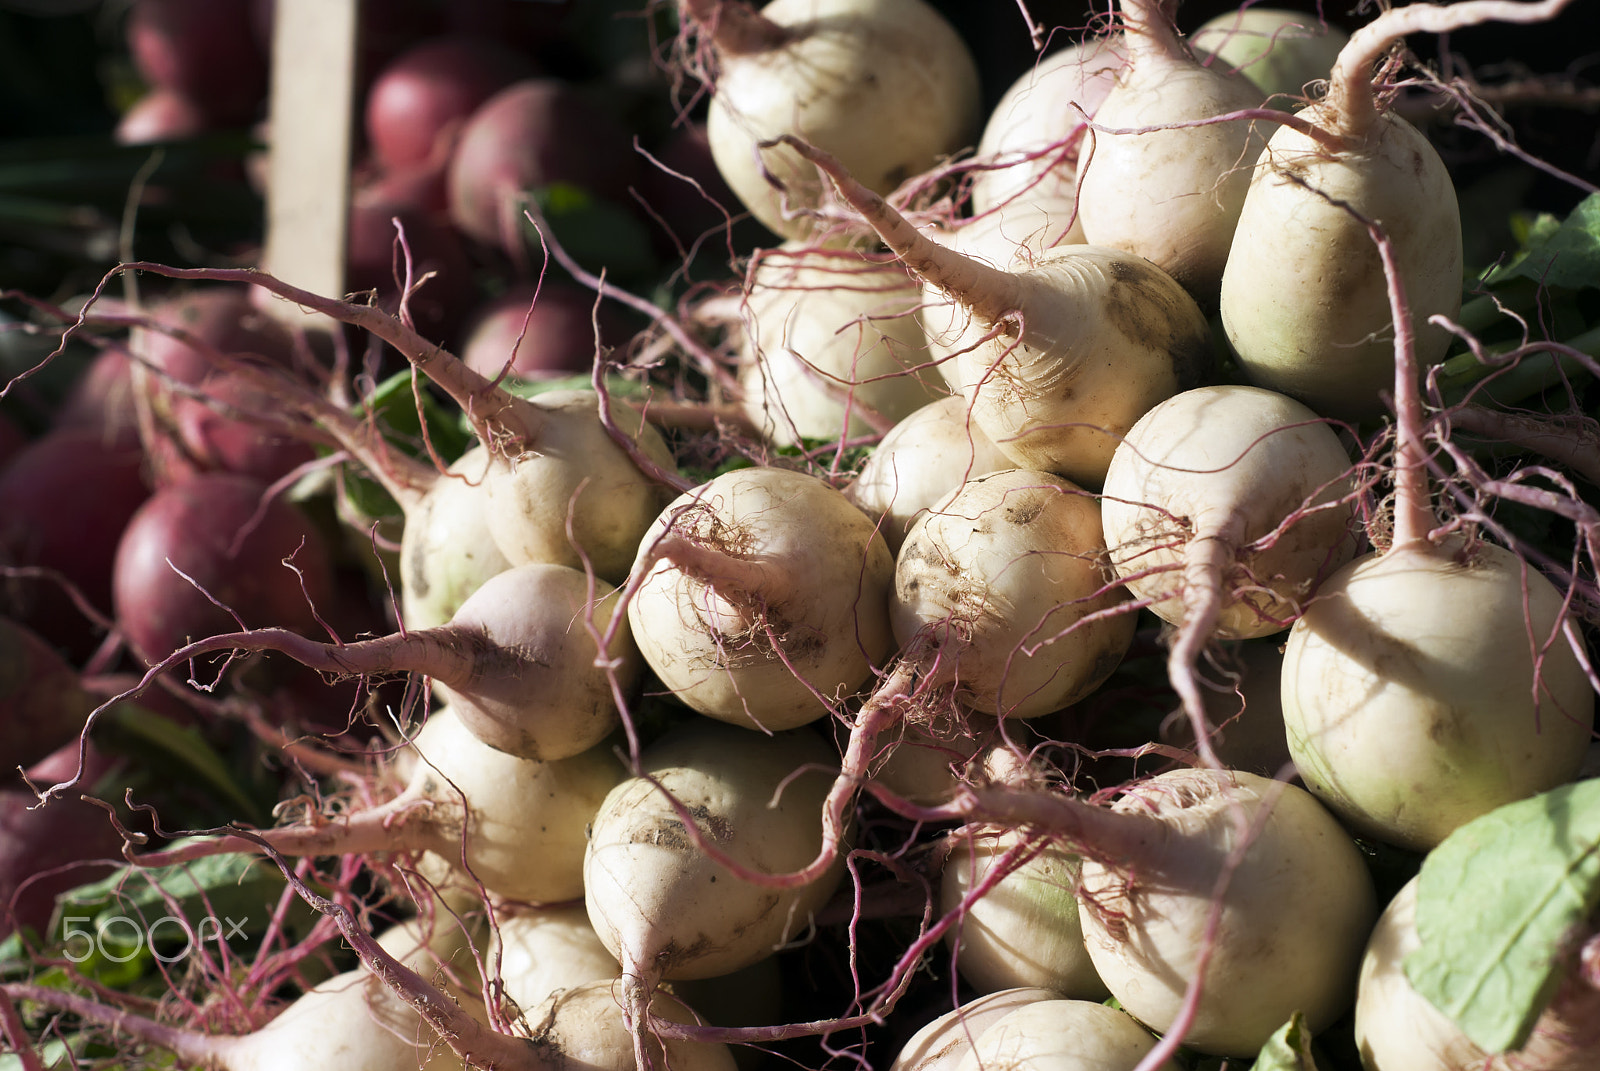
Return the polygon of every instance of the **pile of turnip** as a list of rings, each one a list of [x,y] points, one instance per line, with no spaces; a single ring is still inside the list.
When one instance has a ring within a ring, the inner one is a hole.
[[[254,267],[124,261],[76,297],[5,295],[9,336],[43,343],[0,381],[0,763],[27,773],[0,786],[0,1071],[76,1066],[336,1069],[893,1067],[898,1070],[1300,1068],[1340,1071],[1591,1067],[1595,1030],[1503,1055],[1470,1043],[1406,981],[1423,940],[1471,941],[1411,880],[1458,832],[1599,775],[1594,724],[1600,556],[1593,345],[1600,190],[1549,164],[1574,212],[1523,226],[1526,248],[1477,264],[1459,142],[1532,170],[1493,104],[1524,92],[1428,63],[1419,43],[1492,23],[1575,28],[1571,0],[1462,0],[1365,13],[1250,7],[1191,14],[1168,0],[988,12],[1005,35],[923,0],[680,0],[634,12],[638,52],[602,85],[572,77],[588,4],[571,0],[566,30],[494,0],[441,6],[401,45],[370,35],[346,294],[316,294]],[[138,0],[129,31],[153,91],[118,136],[169,141],[253,118],[259,76],[240,59],[235,100],[157,72],[155,32],[201,16],[178,3]],[[1553,982],[1525,1016],[1565,1028],[1600,1001],[1599,872],[1585,862],[1567,884],[1588,913],[1547,956]],[[1376,1038],[1396,1013],[1436,1026],[1437,1045]],[[229,33],[259,36],[271,4]]]

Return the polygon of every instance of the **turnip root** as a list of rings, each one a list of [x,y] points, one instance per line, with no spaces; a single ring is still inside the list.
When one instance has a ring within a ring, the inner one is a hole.
[[[1563,596],[1548,580],[1500,546],[1457,538],[1438,545],[1424,541],[1365,556],[1328,579],[1289,636],[1283,670],[1283,707],[1291,754],[1308,787],[1358,830],[1389,843],[1426,851],[1463,823],[1498,806],[1560,785],[1575,777],[1591,736],[1595,696],[1586,673],[1562,632]]]
[[[1076,894],[1080,860],[1057,843],[1035,844],[1029,856],[1026,836],[1019,830],[979,830],[958,835],[941,877],[940,912],[956,910],[973,887],[986,879],[996,866],[1016,864],[964,911],[960,923],[946,934],[947,943],[956,951],[956,967],[964,981],[983,993],[1027,986],[1050,990],[1060,996],[1086,1000],[1102,1000],[1108,993],[1085,949]]]
[[[592,982],[615,980],[621,973],[620,966],[592,928],[585,905],[581,904],[522,910],[500,916],[487,962],[498,976],[502,993],[526,1014],[556,993]]]
[[[1107,475],[1102,513],[1111,562],[1131,592],[1164,620],[1180,627],[1169,658],[1170,676],[1199,735],[1204,718],[1203,699],[1193,670],[1200,653],[1212,638],[1254,638],[1285,630],[1320,581],[1353,556],[1350,460],[1335,432],[1309,409],[1285,396],[1256,388],[1230,385],[1198,388],[1172,397],[1145,414],[1116,450]],[[1210,743],[1196,736],[1203,755]]]
[[[1396,894],[1374,927],[1362,962],[1355,1013],[1355,1038],[1365,1071],[1577,1071],[1594,1066],[1596,1047],[1600,1040],[1595,1031],[1593,1011],[1598,996],[1592,983],[1580,977],[1570,978],[1534,1026],[1529,1041],[1515,1052],[1487,1054],[1453,1021],[1415,990],[1404,971],[1404,961],[1422,945],[1416,926],[1418,878],[1413,878]]]
[[[1006,1015],[983,1032],[958,1067],[961,1071],[1134,1071],[1156,1046],[1156,1039],[1127,1012],[1087,1000],[1050,1000],[1027,1003]],[[1156,1066],[1158,1071],[1179,1071],[1177,1060],[1169,1059]]]
[[[581,897],[586,828],[606,795],[626,773],[606,748],[595,748],[564,759],[542,762],[509,756],[480,743],[448,709],[433,713],[413,743],[420,757],[405,791],[382,806],[333,818],[319,817],[313,824],[272,829],[247,837],[226,835],[140,856],[143,866],[165,865],[223,852],[260,850],[264,845],[284,855],[328,855],[358,852],[427,852],[443,865],[423,866],[424,872],[437,875],[441,884],[478,883],[501,898],[536,903],[554,903]]]
[[[1204,122],[1228,114],[1262,109],[1264,95],[1243,76],[1199,63],[1171,24],[1171,0],[1120,0],[1121,20],[1127,62],[1094,116],[1094,146],[1079,168],[1079,189],[1084,237],[1090,244],[1122,249],[1148,259],[1172,276],[1204,306],[1215,308],[1218,289],[1250,178],[1249,165],[1259,156],[1266,137],[1252,119]]]
[[[770,468],[732,470],[682,496],[665,510],[641,543],[627,615],[645,660],[676,697],[707,716],[767,731],[790,729],[821,717],[837,702],[857,690],[892,651],[887,602],[894,562],[872,522],[825,482],[803,473]]]
[[[1211,1054],[1250,1056],[1296,1011],[1304,1012],[1310,1030],[1321,1030],[1345,1012],[1352,998],[1361,949],[1377,912],[1370,878],[1357,846],[1311,795],[1294,786],[1239,772],[1184,767],[1134,785],[1111,809],[1033,790],[976,790],[969,814],[1060,835],[1083,855],[1080,914],[1087,949],[1102,980],[1124,1009],[1165,1036],[1163,1045],[1180,1043]]]
[[[825,191],[811,167],[791,151],[763,145],[787,133],[814,143],[837,156],[870,187],[882,195],[970,143],[979,126],[979,84],[975,63],[955,30],[924,0],[774,0],[757,13],[738,0],[680,0],[680,11],[709,35],[716,61],[707,130],[714,160],[729,186],[757,219],[783,238],[808,239],[821,225],[816,215]]]
[[[1040,259],[1025,271],[1001,271],[937,245],[842,169],[837,161],[809,145],[788,142],[827,173],[846,201],[858,211],[914,272],[966,308],[986,328],[987,342],[958,356],[962,389],[972,402],[972,418],[1018,466],[1057,473],[1085,486],[1099,486],[1117,442],[1151,406],[1197,382],[1210,359],[1210,330],[1196,302],[1169,276],[1143,259],[1121,251],[1077,245]]]
[[[148,671],[139,686],[117,698],[133,698],[162,673],[197,656],[216,651],[279,651],[320,672],[344,675],[369,675],[408,672],[423,673],[448,689],[454,709],[470,732],[490,747],[522,758],[551,761],[579,754],[601,741],[618,723],[614,687],[626,692],[641,669],[624,623],[612,621],[617,596],[608,586],[566,566],[531,564],[498,573],[469,597],[447,625],[352,643],[322,644],[278,628],[217,635],[179,649]],[[608,636],[605,657],[600,657],[597,637]]]
[[[1011,468],[971,479],[918,522],[903,544],[896,566],[891,616],[897,640],[905,646],[922,631],[935,636],[936,651],[924,671],[930,683],[949,685],[956,700],[980,712],[1019,718],[1035,717],[1067,706],[1091,692],[1116,668],[1133,637],[1134,615],[1116,611],[1127,594],[1107,579],[1098,502],[1070,482],[1043,472]]]
[[[661,980],[708,978],[756,963],[804,932],[843,874],[842,859],[807,883],[778,888],[752,882],[751,876],[785,874],[817,854],[820,838],[815,825],[837,757],[828,746],[805,730],[768,736],[731,725],[699,720],[670,733],[641,753],[640,774],[613,789],[593,821],[584,871],[585,899],[596,933],[623,966],[625,999],[636,1032],[642,1029],[642,1002]],[[702,837],[738,869],[730,869],[702,850]],[[686,831],[690,819],[698,832]]]
[[[981,166],[972,173],[971,199],[974,215],[981,216],[1005,205],[1038,200],[1074,202],[1076,198],[1076,165],[1084,130],[1115,83],[1116,73],[1126,61],[1119,37],[1093,37],[1046,56],[1013,83],[996,103],[979,140],[975,159]],[[1073,240],[1081,241],[1081,227],[1075,227]]]
[[[620,1004],[623,983],[609,980],[593,982],[552,994],[545,1003],[530,1010],[526,1018],[533,1030],[533,1045],[547,1056],[549,1071],[665,1071],[737,1071],[732,1052],[726,1044],[681,1040],[657,1040],[652,1036],[639,1034],[642,1023],[629,1023]],[[669,993],[656,990],[647,1001],[649,1016],[672,1023],[693,1024],[698,1020],[692,1011]]]
[[[1393,243],[1420,365],[1441,360],[1453,337],[1429,318],[1455,316],[1460,306],[1463,265],[1461,224],[1453,181],[1426,137],[1393,112],[1380,111],[1375,99],[1373,66],[1404,35],[1420,32],[1444,33],[1490,20],[1530,22],[1551,18],[1570,0],[1512,3],[1502,0],[1477,0],[1445,6],[1416,3],[1386,12],[1356,32],[1335,63],[1326,97],[1298,113],[1299,124],[1279,128],[1256,164],[1222,283],[1222,321],[1247,380],[1296,397],[1324,415],[1358,419],[1382,411],[1381,391],[1393,382],[1394,321],[1378,251],[1366,227],[1379,224]]]
[[[242,1035],[213,1034],[165,1025],[61,991],[20,985],[7,989],[114,1028],[120,1033],[170,1051],[182,1062],[215,1071],[462,1071],[466,1065],[419,1015],[418,1010],[390,988],[380,976],[363,966],[325,980],[299,997],[259,1029]],[[443,921],[435,925],[438,936],[419,946],[414,924],[398,926],[374,941],[412,970],[432,975],[450,955],[449,950],[433,947],[450,941]],[[451,985],[450,999],[482,1017],[482,1005],[471,995]]]
[[[418,495],[406,495],[402,501],[409,503],[400,547],[401,617],[409,629],[425,629],[445,624],[485,581],[513,567],[489,532],[486,514],[489,502],[481,484],[494,462],[489,449],[480,445],[467,451]]]
[[[1568,612],[1565,597],[1539,573],[1504,548],[1478,541],[1471,530],[1439,532],[1430,500],[1417,358],[1397,245],[1375,224],[1368,234],[1381,256],[1395,331],[1393,376],[1396,429],[1391,479],[1395,485],[1392,532],[1388,550],[1359,558],[1330,577],[1288,635],[1282,678],[1283,715],[1291,754],[1308,787],[1353,825],[1380,840],[1426,851],[1463,823],[1505,803],[1557,786],[1575,776],[1592,735],[1595,698],[1582,637],[1562,623]]]
[[[928,364],[927,340],[915,312],[920,291],[915,278],[896,263],[868,259],[849,251],[830,252],[791,244],[762,254],[748,281],[740,360],[745,412],[775,443],[790,445],[806,439],[856,438],[872,431],[872,418],[892,424],[943,393],[938,376]]]
[[[850,500],[875,521],[890,550],[897,554],[915,518],[972,478],[1012,466],[1010,460],[968,416],[966,400],[958,394],[927,404],[903,419],[884,437],[866,461],[857,479],[845,491]]]
[[[890,1071],[954,1071],[972,1048],[974,1043],[986,1030],[1012,1011],[1031,1003],[1057,999],[1060,995],[1049,990],[1034,988],[1014,988],[984,995],[936,1018],[917,1031],[898,1053]]]
[[[1349,34],[1307,12],[1259,6],[1219,14],[1198,27],[1188,38],[1189,46],[1203,62],[1233,70],[1245,76],[1273,103],[1276,98],[1305,96],[1312,83],[1328,77]]]

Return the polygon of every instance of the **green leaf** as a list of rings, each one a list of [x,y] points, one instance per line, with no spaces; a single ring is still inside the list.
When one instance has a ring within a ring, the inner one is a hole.
[[[650,242],[650,235],[634,214],[625,208],[596,197],[579,187],[564,183],[555,184],[528,191],[528,195],[562,247],[583,267],[597,273],[603,266],[611,279],[650,276],[658,267]],[[531,224],[526,224],[527,243],[536,258],[540,251],[540,237]]]
[[[1490,1054],[1521,1047],[1563,976],[1570,939],[1600,903],[1600,780],[1586,780],[1504,806],[1459,828],[1425,858],[1419,874],[1417,924],[1422,946],[1405,959],[1405,973],[1417,991],[1457,1023],[1470,1039]]]
[[[1557,226],[1551,217],[1540,217],[1531,224],[1524,238],[1525,252],[1517,259],[1488,273],[1484,281],[1492,287],[1516,277],[1527,278],[1543,284],[1576,290],[1588,287],[1600,287],[1600,194],[1590,194]]]
[[[234,779],[223,759],[194,728],[179,725],[170,719],[130,703],[122,703],[113,708],[110,715],[117,727],[177,758],[194,771],[247,815],[258,819],[264,817],[258,804]]]
[[[1317,1065],[1311,1050],[1312,1035],[1305,1027],[1303,1015],[1297,1011],[1289,1021],[1269,1038],[1261,1050],[1253,1066],[1253,1071],[1317,1071]]]

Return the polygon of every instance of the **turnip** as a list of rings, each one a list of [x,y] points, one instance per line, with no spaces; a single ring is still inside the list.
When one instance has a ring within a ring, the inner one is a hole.
[[[311,824],[274,828],[247,837],[235,835],[205,839],[137,857],[142,866],[168,865],[215,854],[268,848],[285,855],[326,855],[379,852],[428,852],[422,868],[449,892],[453,885],[480,886],[501,898],[532,903],[556,903],[581,897],[586,828],[609,791],[623,778],[625,771],[608,749],[596,748],[559,760],[536,761],[505,754],[480,742],[448,708],[432,714],[412,744],[420,756],[404,792],[379,807],[336,816],[320,816]]]
[[[765,146],[782,135],[799,136],[833,154],[880,195],[970,144],[978,129],[979,87],[976,66],[964,43],[942,16],[922,0],[773,0],[758,13],[739,0],[680,0],[680,11],[709,37],[714,56],[713,93],[707,124],[713,157],[731,189],[758,220],[784,238],[806,239],[826,224],[817,217],[825,189],[808,163],[789,150]]]
[[[1096,688],[1116,668],[1133,637],[1134,616],[1117,610],[1127,594],[1108,578],[1098,502],[1070,482],[1043,472],[1009,468],[971,479],[914,526],[897,559],[891,616],[897,640],[905,647],[920,633],[931,634],[937,647],[922,670],[928,683],[949,685],[956,701],[986,714],[1029,719],[1068,706]]]
[[[1392,478],[1395,486],[1392,533],[1387,549],[1357,559],[1328,578],[1288,635],[1282,677],[1283,712],[1290,751],[1307,786],[1354,827],[1380,840],[1426,851],[1460,825],[1505,803],[1557,786],[1575,776],[1591,736],[1595,698],[1579,633],[1563,627],[1567,599],[1543,576],[1506,549],[1480,540],[1472,531],[1439,530],[1430,502],[1420,392],[1399,250],[1375,224],[1367,236],[1382,256],[1395,332],[1393,369],[1396,427]]]
[[[986,330],[987,342],[958,356],[962,389],[972,402],[973,419],[1019,467],[1055,472],[1085,486],[1099,486],[1117,442],[1151,406],[1197,381],[1210,359],[1210,332],[1199,306],[1173,279],[1147,261],[1122,251],[1078,245],[1039,259],[1025,271],[1002,271],[939,246],[916,230],[880,198],[851,178],[831,157],[808,145],[789,143],[824,170],[841,193],[913,271],[963,306]]]
[[[753,882],[753,876],[787,874],[817,854],[820,838],[815,825],[837,756],[820,739],[803,730],[769,736],[732,725],[700,720],[671,732],[641,753],[640,774],[613,788],[593,822],[584,869],[585,900],[597,934],[622,965],[624,998],[636,1034],[644,1028],[643,1003],[661,980],[708,978],[750,965],[803,934],[844,873],[840,859],[806,882],[779,888]],[[704,851],[702,841],[716,846],[717,858]]]
[[[1368,942],[1362,964],[1355,1013],[1355,1038],[1365,1071],[1576,1071],[1593,1066],[1597,1041],[1594,1016],[1596,990],[1592,982],[1578,975],[1568,980],[1534,1026],[1528,1042],[1515,1051],[1490,1055],[1472,1041],[1459,1026],[1414,989],[1403,968],[1406,958],[1423,946],[1416,927],[1418,878],[1413,878],[1399,891],[1382,914]]]
[[[1146,1065],[1141,1062],[1156,1046],[1156,1039],[1127,1012],[1085,1000],[1050,1000],[1027,1003],[1015,1009],[985,1030],[958,1066],[958,1071],[1131,1071]],[[1156,1065],[1156,1071],[1179,1071],[1179,1065],[1173,1058]]]
[[[1171,0],[1120,0],[1120,23],[1128,59],[1094,117],[1094,145],[1079,167],[1079,197],[1085,241],[1138,254],[1165,270],[1208,308],[1214,307],[1224,266],[1250,178],[1249,168],[1266,140],[1253,118],[1208,123],[1220,116],[1262,109],[1264,94],[1241,75],[1200,64],[1171,24]]]
[[[824,481],[803,473],[771,467],[731,470],[684,495],[666,509],[640,545],[627,614],[642,655],[672,694],[699,712],[718,719],[770,731],[793,728],[819,718],[860,687],[893,650],[886,603],[894,564],[873,523]]]
[[[592,982],[617,979],[622,969],[595,932],[582,903],[500,913],[494,933],[494,942],[486,958],[490,973],[498,978],[501,993],[525,1013],[559,992]]]
[[[425,674],[448,689],[455,711],[472,734],[492,748],[526,759],[552,761],[586,752],[617,726],[616,697],[629,691],[641,667],[624,623],[613,619],[617,596],[608,586],[565,566],[531,564],[497,574],[470,596],[447,625],[350,643],[319,643],[284,629],[270,628],[216,635],[178,649],[148,670],[139,684],[116,698],[134,698],[163,673],[202,654],[224,651],[279,651],[320,672],[348,677],[410,672]]]
[[[1003,866],[997,881],[963,911],[959,923],[945,937],[956,954],[956,966],[962,978],[982,993],[1021,987],[1043,988],[1061,996],[1087,1000],[1101,1000],[1108,994],[1085,949],[1076,893],[1080,860],[1057,843],[1031,844],[1020,830],[978,830],[957,834],[941,878],[940,911],[957,910],[973,888]]]
[[[936,1018],[917,1031],[898,1053],[889,1071],[954,1071],[971,1050],[975,1041],[992,1025],[1012,1011],[1031,1003],[1057,999],[1059,995],[1049,990],[1023,987],[986,994]]]
[[[1269,101],[1281,96],[1299,97],[1308,93],[1312,83],[1327,78],[1349,36],[1344,31],[1308,13],[1256,5],[1222,13],[1206,21],[1187,38],[1191,49],[1205,62],[1239,72],[1259,88]]]
[[[903,419],[884,437],[865,462],[857,479],[846,490],[847,497],[876,522],[890,550],[897,553],[916,518],[968,480],[1012,465],[1008,457],[969,419],[967,401],[957,394],[925,405]]]
[[[1115,452],[1106,479],[1102,516],[1111,561],[1131,592],[1179,630],[1170,655],[1170,677],[1198,734],[1204,718],[1203,698],[1193,670],[1200,653],[1213,637],[1238,639],[1265,636],[1286,629],[1319,582],[1353,556],[1350,460],[1336,433],[1305,406],[1282,395],[1250,386],[1201,387],[1172,397],[1146,413]],[[1198,740],[1203,754],[1210,755],[1208,740]]]
[[[1321,1030],[1343,1014],[1353,997],[1361,947],[1377,913],[1372,885],[1362,854],[1333,817],[1302,789],[1242,772],[1183,767],[1133,785],[1110,809],[1036,789],[976,787],[941,813],[1053,834],[1082,855],[1080,913],[1087,949],[1101,978],[1122,1007],[1164,1037],[1158,1050],[1165,1059],[1180,1043],[1210,1054],[1250,1056],[1298,1010],[1312,1031]]]
[[[811,249],[793,243],[761,254],[747,281],[740,357],[744,407],[751,420],[778,444],[790,445],[805,439],[856,438],[871,431],[872,421],[893,423],[944,392],[928,361],[927,341],[915,312],[920,291],[915,278],[896,263],[864,258],[852,252]]]
[[[467,451],[418,494],[414,485],[404,488],[399,500],[406,505],[406,519],[400,546],[401,618],[410,629],[425,629],[448,623],[465,600],[490,578],[513,567],[489,532],[486,516],[488,501],[481,485],[494,461],[488,448],[479,445]]]
[[[1076,201],[1076,162],[1087,124],[1114,84],[1125,59],[1119,37],[1092,37],[1042,58],[1007,89],[992,111],[978,143],[971,187],[972,212],[979,216],[1020,201]],[[1081,226],[1073,226],[1074,240],[1081,241]]]
[[[1357,31],[1339,55],[1325,97],[1297,114],[1298,124],[1279,128],[1256,164],[1222,282],[1221,312],[1228,338],[1249,381],[1294,396],[1324,415],[1361,418],[1382,410],[1381,390],[1393,383],[1394,322],[1379,254],[1366,227],[1377,222],[1393,242],[1420,364],[1441,360],[1453,337],[1429,318],[1455,315],[1460,306],[1463,263],[1461,224],[1454,186],[1443,163],[1424,135],[1395,113],[1378,108],[1373,67],[1404,35],[1421,32],[1443,33],[1488,21],[1533,22],[1551,18],[1570,0],[1512,3],[1502,0],[1476,0],[1444,6],[1419,3],[1388,11]]]

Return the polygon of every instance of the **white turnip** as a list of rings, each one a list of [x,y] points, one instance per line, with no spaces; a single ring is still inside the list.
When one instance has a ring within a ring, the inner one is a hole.
[[[1059,995],[1049,990],[1023,987],[986,994],[936,1018],[919,1029],[898,1053],[889,1071],[954,1071],[987,1028],[1012,1011],[1027,1004],[1057,999]]]
[[[878,444],[845,494],[877,524],[890,550],[897,554],[913,522],[923,513],[972,478],[1013,465],[1003,452],[970,418],[966,399],[957,394],[925,405],[900,421]]]
[[[1240,74],[1199,64],[1170,21],[1174,3],[1157,0],[1120,0],[1120,23],[1128,60],[1094,116],[1094,144],[1079,166],[1079,195],[1085,241],[1137,253],[1166,271],[1208,308],[1214,308],[1233,233],[1250,179],[1249,165],[1258,157],[1266,137],[1254,119],[1206,122],[1231,113],[1261,110],[1264,94]]]
[[[761,254],[747,281],[740,357],[744,407],[751,420],[778,444],[790,445],[805,439],[855,438],[871,432],[874,423],[894,423],[944,392],[938,376],[929,364],[927,341],[916,313],[919,291],[916,279],[895,262],[865,258],[853,252],[811,249],[792,243]]]
[[[681,13],[709,36],[716,63],[707,129],[714,160],[729,186],[756,218],[782,237],[806,239],[824,224],[816,217],[825,189],[810,166],[790,150],[763,144],[786,134],[803,138],[836,155],[871,188],[883,194],[971,143],[979,125],[978,69],[962,40],[934,8],[921,0],[773,0],[758,13],[739,0],[679,0]]]
[[[943,914],[958,909],[964,899],[998,867],[1004,867],[996,882],[964,910],[958,925],[947,932],[946,941],[955,950],[957,969],[964,980],[982,993],[1027,986],[1050,990],[1060,996],[1086,1000],[1102,1000],[1107,994],[1084,945],[1076,891],[1081,860],[1062,846],[1051,842],[1031,844],[1021,830],[977,830],[957,834],[941,877],[940,908]]]
[[[502,898],[533,903],[556,903],[580,897],[587,826],[608,793],[626,773],[607,748],[595,748],[568,758],[542,762],[506,755],[479,742],[447,708],[432,714],[412,744],[419,756],[404,792],[379,807],[336,816],[320,816],[311,824],[275,828],[246,837],[233,835],[197,841],[140,857],[142,866],[168,865],[222,852],[270,849],[288,856],[386,852],[426,852],[442,865],[423,866],[446,886],[481,887]]]
[[[1141,1062],[1156,1046],[1156,1039],[1127,1012],[1088,1000],[1055,1000],[1030,1002],[1010,1012],[985,1030],[958,1066],[959,1071],[1127,1071],[1146,1066]],[[1166,1059],[1154,1071],[1180,1071],[1175,1059]]]
[[[1309,409],[1285,396],[1257,388],[1230,385],[1198,388],[1167,399],[1143,416],[1116,450],[1107,475],[1102,513],[1111,562],[1131,592],[1164,620],[1180,627],[1169,660],[1169,674],[1199,735],[1205,703],[1193,666],[1212,638],[1254,638],[1285,630],[1322,580],[1349,559],[1355,551],[1350,460],[1336,433]],[[1203,754],[1210,755],[1208,741],[1197,736]]]
[[[1386,12],[1354,34],[1333,68],[1327,95],[1297,114],[1297,124],[1279,128],[1256,164],[1222,282],[1221,314],[1228,337],[1248,381],[1294,396],[1324,415],[1358,419],[1382,411],[1381,391],[1393,382],[1394,321],[1379,253],[1367,229],[1370,222],[1382,226],[1393,245],[1420,365],[1441,360],[1453,336],[1428,320],[1435,315],[1453,317],[1460,308],[1463,267],[1461,223],[1454,185],[1436,150],[1407,120],[1378,106],[1373,67],[1398,39],[1416,32],[1444,33],[1491,20],[1529,22],[1551,18],[1570,0],[1516,3],[1499,0],[1475,0],[1451,5],[1413,4]]]
[[[1188,38],[1189,46],[1203,62],[1237,71],[1257,86],[1271,103],[1277,98],[1306,96],[1315,81],[1326,79],[1349,36],[1342,30],[1306,12],[1261,6],[1220,13],[1202,24]]]
[[[1126,60],[1119,37],[1091,37],[1040,60],[1008,88],[992,110],[977,147],[971,190],[972,209],[976,217],[1015,203],[1042,200],[1075,202],[1077,160],[1086,127],[1116,81],[1116,74]],[[1074,227],[1074,240],[1081,241],[1081,227]]]
[[[1150,407],[1197,382],[1211,358],[1210,330],[1197,304],[1170,276],[1137,255],[1091,246],[1070,246],[1034,262],[1026,271],[1004,271],[946,249],[918,232],[883,200],[850,177],[833,158],[812,147],[791,140],[790,144],[825,171],[847,202],[864,217],[908,267],[964,307],[985,328],[986,342],[958,356],[962,391],[971,399],[973,419],[1019,467],[1055,472],[1087,487],[1098,487],[1117,442]]]
[[[1180,1044],[1214,1055],[1252,1056],[1298,1010],[1314,1032],[1336,1021],[1352,1001],[1361,949],[1377,913],[1372,883],[1361,852],[1335,819],[1302,789],[1247,773],[1182,767],[1132,785],[1110,809],[1051,790],[975,785],[946,807],[921,813],[995,824],[1053,836],[1082,856],[1080,914],[1086,946],[1102,980],[1123,1009],[1163,1035],[1154,1059],[1169,1058]]]
[[[1328,578],[1288,635],[1282,677],[1283,713],[1290,752],[1307,786],[1352,825],[1379,840],[1427,851],[1460,825],[1503,804],[1557,786],[1575,776],[1591,736],[1595,699],[1582,636],[1562,623],[1570,610],[1560,590],[1511,552],[1478,539],[1472,530],[1439,529],[1430,499],[1422,404],[1399,251],[1375,223],[1367,235],[1381,255],[1395,331],[1393,373],[1396,426],[1391,478],[1395,487],[1389,548],[1357,559]]]
[[[818,718],[859,688],[892,651],[887,602],[894,564],[872,521],[821,479],[786,469],[752,468],[730,471],[689,492],[667,508],[640,544],[628,616],[642,655],[672,694],[699,712],[718,719],[770,731],[793,728]]]

